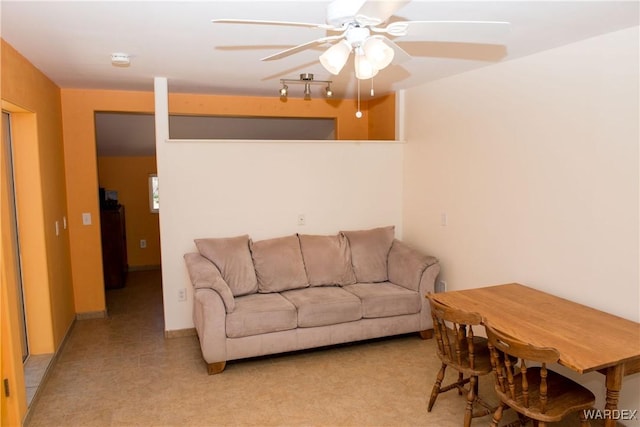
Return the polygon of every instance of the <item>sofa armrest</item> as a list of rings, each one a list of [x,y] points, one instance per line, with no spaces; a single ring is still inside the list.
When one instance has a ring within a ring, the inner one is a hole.
[[[218,364],[227,360],[226,345],[226,312],[222,299],[218,293],[210,288],[198,288],[194,294],[194,306],[193,317],[194,323],[198,336],[203,357],[207,364]]]
[[[210,288],[219,294],[224,304],[227,313],[231,313],[235,308],[235,301],[231,290],[218,269],[212,262],[202,256],[198,253],[186,253],[184,257],[191,282],[195,289]]]
[[[440,263],[436,263],[428,266],[424,271],[421,278],[420,283],[419,293],[422,298],[422,313],[420,321],[421,325],[421,330],[425,331],[433,328],[433,320],[431,314],[431,310],[429,302],[426,296],[427,294],[435,292],[435,282],[440,272]]]
[[[425,255],[399,240],[395,239],[390,250],[388,257],[388,272],[389,280],[393,283],[415,291],[421,290],[421,282],[423,278],[423,274],[428,267],[438,264],[438,260],[434,257]]]

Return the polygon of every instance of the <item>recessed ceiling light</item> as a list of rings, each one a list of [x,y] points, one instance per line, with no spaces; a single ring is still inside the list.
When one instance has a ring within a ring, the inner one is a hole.
[[[124,53],[112,53],[111,58],[111,62],[113,66],[124,67],[128,67],[130,64],[130,57],[128,54]]]

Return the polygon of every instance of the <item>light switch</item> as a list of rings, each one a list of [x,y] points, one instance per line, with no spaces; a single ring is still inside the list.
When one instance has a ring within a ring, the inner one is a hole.
[[[91,225],[92,223],[91,213],[82,213],[82,221],[83,225]]]

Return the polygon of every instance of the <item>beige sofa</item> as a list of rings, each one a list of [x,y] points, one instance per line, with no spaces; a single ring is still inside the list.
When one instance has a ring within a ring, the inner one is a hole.
[[[394,238],[394,226],[366,230],[346,231],[326,236],[300,234],[253,242],[247,235],[228,238],[196,239],[197,253],[185,254],[186,265],[194,290],[194,321],[204,359],[208,365],[209,375],[224,371],[226,361],[419,331],[424,338],[431,337],[432,321],[426,294],[433,291],[439,268],[438,259],[423,254]]]

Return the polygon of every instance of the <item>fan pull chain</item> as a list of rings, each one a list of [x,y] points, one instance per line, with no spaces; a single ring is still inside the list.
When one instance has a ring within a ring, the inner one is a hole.
[[[355,114],[356,118],[360,119],[362,116],[363,115],[360,109],[360,79],[356,79],[357,81],[357,111]]]
[[[371,79],[371,83],[370,96],[374,97],[373,96],[375,95],[373,81],[373,76]]]

